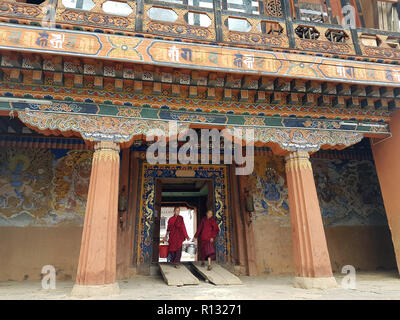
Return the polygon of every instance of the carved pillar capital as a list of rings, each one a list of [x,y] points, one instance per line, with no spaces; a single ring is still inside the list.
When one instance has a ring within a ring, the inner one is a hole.
[[[295,169],[303,169],[312,170],[311,161],[310,163],[309,157],[309,153],[305,151],[301,150],[297,150],[299,151],[294,151],[287,154],[285,157],[286,164],[285,165],[287,171],[291,171]]]
[[[103,160],[108,161],[112,161],[119,160],[119,154],[120,148],[119,144],[112,141],[100,141],[96,143],[94,147],[95,151],[93,157],[93,161]]]

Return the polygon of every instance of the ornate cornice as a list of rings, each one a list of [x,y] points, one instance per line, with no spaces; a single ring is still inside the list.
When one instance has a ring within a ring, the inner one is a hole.
[[[169,132],[171,122],[163,120],[152,120],[98,116],[62,114],[28,111],[18,111],[18,116],[20,120],[28,126],[43,132],[60,132],[66,134],[73,132],[79,133],[83,139],[91,141],[112,141],[118,143],[124,143],[133,141],[136,136],[141,138],[152,130],[159,130],[158,134],[168,137],[184,132],[189,129],[190,121],[186,122],[172,120],[177,124],[176,132]],[[363,133],[351,132],[308,129],[290,128],[270,128],[235,126],[223,126],[229,129],[232,135],[240,138],[247,142],[266,144],[271,143],[277,144],[284,150],[291,151],[304,150],[302,151],[313,152],[318,150],[323,146],[349,146],[360,141],[363,137]],[[234,129],[243,128],[242,133]]]
[[[283,150],[290,151],[300,151],[313,152],[318,151],[321,147],[326,146],[332,147],[339,146],[348,147],[360,141],[364,137],[363,133],[339,131],[318,130],[296,129],[268,128],[259,128],[255,127],[252,133],[243,129],[244,140],[245,142],[264,143],[262,144],[273,143],[278,144]],[[233,127],[230,128],[233,134],[240,138],[242,137],[235,132]]]
[[[64,133],[73,132],[79,133],[83,139],[90,141],[101,141],[106,140],[121,143],[132,141],[135,136],[142,136],[147,134],[150,129],[159,129],[163,132],[168,133],[168,121],[159,121],[136,119],[130,119],[113,117],[95,116],[79,115],[59,114],[38,112],[24,111],[18,111],[18,118],[29,127],[33,127],[41,131],[51,131]],[[188,124],[178,123],[177,133],[187,130],[189,126]]]

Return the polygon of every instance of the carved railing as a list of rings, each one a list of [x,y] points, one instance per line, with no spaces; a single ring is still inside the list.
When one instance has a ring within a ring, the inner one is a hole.
[[[400,59],[400,33],[387,32],[383,31],[367,29],[357,29],[357,35],[359,43],[361,54],[364,56],[372,57],[387,60],[396,59]]]
[[[214,8],[205,8],[180,4],[175,4],[171,5],[171,3],[158,1],[147,1],[144,3],[143,20],[143,27],[142,31],[146,33],[163,35],[169,37],[178,38],[193,39],[201,41],[216,41],[216,32],[214,14]]]
[[[289,0],[272,0],[244,1],[239,5],[237,1],[223,0],[138,0],[134,1],[112,0],[47,0],[39,5],[22,3],[9,0],[0,0],[0,22],[45,26],[50,22],[51,12],[54,12],[54,27],[62,29],[75,29],[92,32],[100,32],[188,41],[275,50],[290,50],[311,54],[337,56],[369,61],[388,62],[400,59],[400,33],[361,28],[351,29],[345,28],[340,25],[303,21],[294,19],[289,11]]]
[[[295,48],[301,50],[338,55],[355,55],[356,53],[351,32],[338,25],[320,25],[313,23],[306,23],[302,21],[301,23],[294,23],[292,29],[294,33],[295,41]]]

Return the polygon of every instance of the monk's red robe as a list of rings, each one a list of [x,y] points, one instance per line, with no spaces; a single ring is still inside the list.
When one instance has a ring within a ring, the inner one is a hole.
[[[211,243],[210,239],[212,238],[215,240],[220,231],[218,226],[214,218],[207,219],[207,217],[204,217],[201,222],[199,227],[194,237],[199,238],[200,236],[199,260],[206,260],[209,256],[211,259],[215,259],[215,242]]]
[[[182,244],[185,239],[190,237],[188,237],[184,222],[183,217],[179,215],[177,216],[173,215],[168,221],[167,231],[171,232],[170,233],[168,242],[169,246],[168,252],[172,252],[176,251],[182,247]]]

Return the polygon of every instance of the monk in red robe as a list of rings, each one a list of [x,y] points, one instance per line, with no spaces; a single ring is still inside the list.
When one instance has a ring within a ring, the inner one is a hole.
[[[214,260],[216,255],[215,246],[215,239],[219,233],[219,228],[214,218],[213,219],[213,214],[212,210],[208,210],[205,217],[203,218],[197,231],[194,237],[196,239],[200,237],[200,243],[199,258],[202,262],[202,266],[206,265],[203,261],[208,260],[208,270],[212,270],[211,260]]]
[[[183,217],[179,215],[180,213],[180,208],[175,206],[174,211],[174,215],[168,220],[167,233],[164,239],[164,242],[169,236],[168,243],[168,252],[171,258],[171,263],[177,268],[179,268],[179,264],[181,259],[182,251],[182,244],[185,239],[189,240],[185,226]]]

